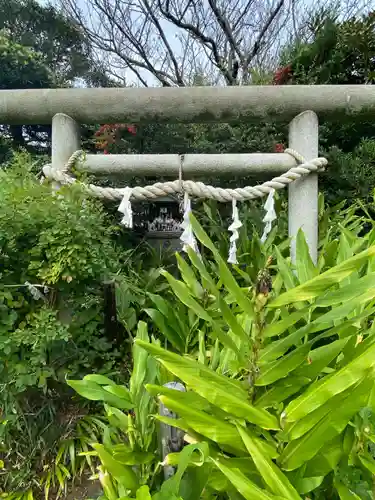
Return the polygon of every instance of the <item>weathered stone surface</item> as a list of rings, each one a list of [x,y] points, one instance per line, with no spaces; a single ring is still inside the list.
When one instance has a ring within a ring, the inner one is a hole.
[[[56,113],[65,113],[80,123],[114,123],[124,121],[130,123],[153,122],[204,122],[260,119],[269,116],[291,118],[308,109],[316,112],[319,116],[336,114],[365,112],[369,114],[375,113],[375,86],[369,85],[271,86],[223,87],[147,88],[50,89],[0,90],[0,124],[49,124]]]

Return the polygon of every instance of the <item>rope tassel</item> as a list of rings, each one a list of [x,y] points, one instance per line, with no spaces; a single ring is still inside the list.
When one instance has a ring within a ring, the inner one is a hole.
[[[229,254],[227,262],[233,264],[238,264],[237,255],[237,241],[239,238],[239,234],[238,230],[243,226],[239,218],[238,208],[236,200],[232,200],[232,218],[233,222],[228,229],[232,234],[230,238],[230,245]]]
[[[187,252],[189,247],[196,253],[199,254],[199,250],[197,244],[193,231],[190,219],[190,214],[192,213],[191,206],[191,201],[187,193],[185,191],[184,198],[184,209],[183,220],[181,224],[181,229],[183,229],[180,239],[183,245],[183,251]]]
[[[122,213],[123,215],[121,222],[126,228],[133,228],[133,217],[132,208],[130,200],[130,198],[132,194],[132,188],[128,187],[122,189],[123,193],[123,197],[121,202],[118,208],[118,211]]]
[[[274,197],[275,191],[276,190],[272,189],[269,194],[265,203],[264,208],[266,211],[265,217],[263,218],[263,222],[265,222],[265,225],[262,237],[261,236],[261,241],[263,244],[266,240],[272,228],[272,223],[277,217],[275,210],[274,203]]]

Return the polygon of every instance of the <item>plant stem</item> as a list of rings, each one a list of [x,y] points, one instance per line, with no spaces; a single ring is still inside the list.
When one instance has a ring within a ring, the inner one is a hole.
[[[254,401],[255,397],[255,383],[257,378],[259,374],[258,359],[263,340],[263,333],[265,324],[264,319],[264,308],[266,304],[267,300],[266,296],[263,294],[257,294],[255,297],[255,318],[253,330],[252,335],[252,347],[250,357],[249,382],[249,392],[251,400]]]

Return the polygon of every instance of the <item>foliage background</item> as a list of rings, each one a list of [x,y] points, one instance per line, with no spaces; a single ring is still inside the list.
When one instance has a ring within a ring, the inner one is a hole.
[[[0,125],[0,160],[2,164],[0,191],[0,401],[1,411],[0,452],[4,467],[0,472],[0,488],[25,494],[32,488],[36,497],[46,485],[55,492],[64,488],[69,477],[61,467],[73,467],[69,452],[72,438],[82,448],[90,433],[99,434],[100,423],[91,419],[97,405],[74,398],[65,383],[66,376],[79,378],[92,371],[109,375],[118,381],[128,379],[131,366],[130,343],[138,321],[144,320],[152,324],[151,333],[183,353],[197,350],[197,326],[178,303],[159,273],[162,266],[175,275],[176,265],[169,255],[149,248],[139,235],[130,234],[119,227],[116,207],[102,205],[87,198],[78,190],[62,190],[61,195],[51,196],[49,186],[40,184],[40,171],[50,152],[51,127],[47,126],[12,126]],[[41,5],[33,0],[9,0],[0,4],[0,89],[69,87],[74,85],[95,86],[124,85],[111,72],[104,58],[100,60],[86,31],[58,7]],[[319,9],[311,13],[279,55],[265,64],[255,60],[247,84],[372,84],[374,79],[375,15],[369,12],[344,18],[333,9]],[[337,116],[335,120],[320,123],[320,153],[329,158],[329,168],[320,176],[320,187],[330,208],[321,209],[321,249],[326,239],[334,247],[338,234],[329,224],[343,224],[349,213],[350,224],[356,225],[361,218],[360,235],[370,230],[373,211],[375,141],[373,120]],[[278,144],[287,145],[287,124],[267,122],[256,125],[236,122],[228,124],[168,124],[164,126],[131,124],[123,129],[108,148],[109,153],[218,153],[273,152]],[[263,212],[260,203],[242,207],[241,219],[244,223],[239,253],[242,265],[237,272],[244,286],[250,286],[270,255],[262,255],[257,234],[261,233]],[[228,226],[228,208],[207,204],[193,209],[224,256],[228,250],[228,237],[223,228]],[[192,330],[185,342],[178,341],[161,321],[155,299],[148,294],[161,296],[173,306]],[[103,280],[115,280],[118,298],[118,317],[121,323],[114,335],[105,330]],[[277,198],[278,221],[268,243],[280,246],[285,255],[287,224],[285,195]],[[82,130],[85,150],[102,152],[95,133],[105,123]],[[192,78],[193,84],[205,85],[213,81],[201,69]],[[232,178],[227,185],[250,184],[260,179]],[[36,285],[39,299],[26,282]],[[60,449],[64,460],[55,465]],[[45,470],[55,471],[47,482]],[[72,476],[78,475],[78,470],[69,469]],[[91,470],[85,461],[82,471]],[[217,179],[203,179],[215,183]]]

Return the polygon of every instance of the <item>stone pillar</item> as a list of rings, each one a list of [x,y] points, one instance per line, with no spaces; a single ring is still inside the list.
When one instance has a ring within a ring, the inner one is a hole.
[[[313,262],[317,263],[318,231],[318,173],[311,173],[305,177],[290,184],[288,193],[289,199],[288,207],[289,235],[292,239],[291,244],[291,257],[293,263],[296,259],[296,237],[300,228],[303,230]],[[314,111],[305,111],[294,118],[289,125],[289,147],[295,150],[302,155],[307,161],[318,157],[318,118]]]
[[[52,168],[57,170],[62,169],[73,153],[81,148],[81,140],[80,127],[78,123],[67,115],[59,113],[52,118]],[[53,186],[54,191],[59,188],[58,183],[54,182]]]

